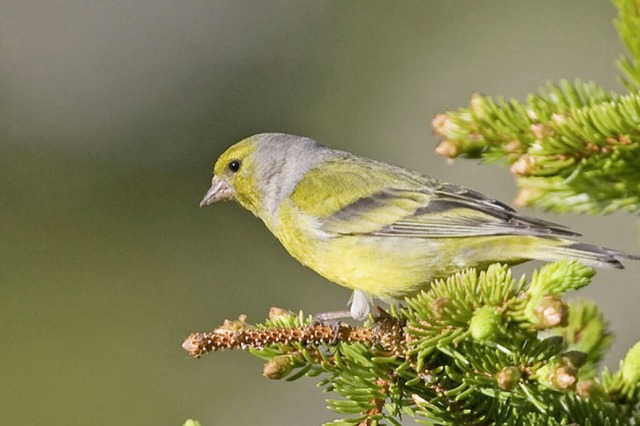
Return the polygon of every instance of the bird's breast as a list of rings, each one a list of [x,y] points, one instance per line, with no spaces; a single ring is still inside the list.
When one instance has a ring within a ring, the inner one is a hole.
[[[291,255],[301,263],[333,282],[352,289],[359,289],[381,299],[396,299],[416,292],[423,288],[448,265],[447,260],[442,258],[445,253],[441,248],[441,241],[434,239],[406,238],[358,234],[352,235],[330,234],[322,230],[322,220],[310,215],[306,214],[294,205],[283,203],[278,212],[276,236]]]

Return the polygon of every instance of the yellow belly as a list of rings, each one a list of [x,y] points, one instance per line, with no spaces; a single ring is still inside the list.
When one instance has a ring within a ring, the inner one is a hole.
[[[383,300],[400,298],[418,291],[426,286],[435,277],[448,275],[459,268],[453,267],[442,247],[442,240],[410,238],[380,237],[363,235],[323,236],[317,231],[317,223],[293,209],[280,209],[278,225],[274,233],[292,256],[324,277],[333,282],[352,289],[359,289]]]
[[[399,299],[427,288],[433,279],[442,278],[469,267],[485,267],[494,262],[517,263],[536,257],[530,249],[540,246],[542,239],[528,236],[496,236],[461,238],[419,238],[367,235],[323,235],[316,220],[300,213],[296,208],[285,208],[279,210],[279,219],[277,227],[268,226],[292,256],[330,281],[352,289],[358,289],[382,300]]]
[[[448,275],[451,270],[450,265],[440,249],[441,244],[436,240],[396,238],[368,236],[342,236],[319,244],[315,254],[311,256],[309,266],[323,276],[334,282],[347,287],[364,291],[378,298],[387,300],[403,297],[414,293],[426,287],[434,277]]]

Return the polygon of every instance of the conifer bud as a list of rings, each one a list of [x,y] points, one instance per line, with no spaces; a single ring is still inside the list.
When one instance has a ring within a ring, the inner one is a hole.
[[[502,313],[494,306],[482,306],[474,311],[469,324],[469,329],[472,337],[476,340],[485,340],[496,336],[500,329],[502,322]]]
[[[277,380],[281,379],[285,377],[290,373],[293,368],[293,357],[290,355],[280,355],[276,356],[265,363],[263,370],[263,375],[270,379]]]
[[[566,326],[568,319],[568,308],[565,302],[560,297],[553,295],[549,295],[542,297],[537,305],[533,307],[530,319],[538,329],[547,329],[562,326]]]
[[[622,365],[622,378],[625,383],[630,385],[634,385],[640,381],[640,342],[638,342],[629,350],[624,359]]]
[[[270,321],[274,321],[283,318],[288,318],[294,315],[289,311],[285,309],[276,307],[271,307],[269,311],[269,315],[268,317]]]
[[[533,156],[528,154],[524,154],[516,161],[512,165],[510,169],[511,173],[515,175],[522,176],[529,176],[533,174],[537,169],[536,158]]]
[[[433,131],[437,135],[444,136],[446,137],[453,124],[449,115],[449,114],[444,113],[442,114],[438,114],[433,118],[431,123]]]
[[[513,366],[509,366],[504,368],[497,373],[496,377],[497,383],[500,388],[504,390],[513,390],[518,384],[522,376],[521,372],[517,367]]]
[[[550,371],[551,373],[548,378],[553,388],[560,390],[566,390],[573,389],[577,382],[577,369],[569,366],[558,366]]]
[[[449,140],[444,140],[440,141],[437,145],[435,149],[435,154],[448,158],[455,158],[460,155],[461,151],[461,146],[457,141]]]
[[[577,382],[577,369],[569,366],[552,363],[551,365],[546,365],[537,370],[535,375],[542,384],[557,390],[566,390],[573,389]]]
[[[485,103],[490,99],[488,96],[475,92],[477,93],[473,93],[470,102],[470,108],[475,115],[480,119],[483,120],[487,119],[487,116],[485,112]]]

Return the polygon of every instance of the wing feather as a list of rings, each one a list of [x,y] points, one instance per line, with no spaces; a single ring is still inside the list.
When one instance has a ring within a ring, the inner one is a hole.
[[[459,186],[448,184],[433,185],[433,180],[428,180],[426,185],[414,188],[388,187],[371,195],[360,198],[336,211],[331,215],[323,219],[323,231],[340,235],[368,234],[379,236],[394,236],[424,238],[441,238],[500,235],[529,235],[545,237],[573,237],[579,235],[558,224],[522,215],[506,204]]]

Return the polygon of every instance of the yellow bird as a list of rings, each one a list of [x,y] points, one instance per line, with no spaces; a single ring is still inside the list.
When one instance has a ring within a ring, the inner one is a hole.
[[[638,258],[621,252],[571,240],[578,235],[561,225],[521,215],[508,205],[466,188],[448,183],[399,167],[326,147],[309,138],[279,133],[265,133],[252,136],[232,146],[221,155],[214,166],[212,184],[199,206],[205,206],[218,201],[234,199],[259,218],[292,256],[330,281],[354,290],[349,314],[360,321],[368,315],[373,297],[390,302],[428,288],[430,282],[469,267],[483,268],[494,262],[514,264],[533,259],[553,261],[563,258],[575,258],[588,265],[621,268],[620,258]]]

